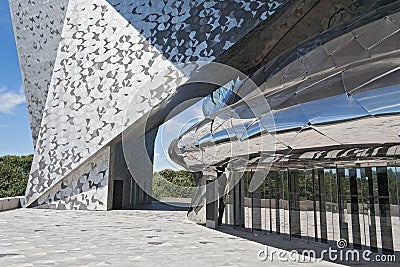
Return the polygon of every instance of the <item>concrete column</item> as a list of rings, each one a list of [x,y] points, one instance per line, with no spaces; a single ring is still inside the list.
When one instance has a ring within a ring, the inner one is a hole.
[[[357,249],[361,249],[361,232],[360,221],[358,192],[357,179],[356,169],[352,167],[349,171],[350,194],[351,212],[352,238],[353,236],[353,248]]]
[[[234,187],[234,225],[242,227],[244,227],[244,183],[243,179],[240,179]],[[243,173],[237,173],[237,175],[241,175]]]
[[[289,174],[288,172],[289,178],[289,217],[290,235],[291,237],[300,238],[301,236],[300,214],[299,191],[298,170],[296,169],[289,169]]]
[[[345,169],[343,168],[338,168],[336,169],[337,175],[337,180],[338,196],[339,220],[340,238],[342,238],[348,241],[349,239],[349,228],[348,221],[346,220],[345,207],[347,211],[347,208],[346,193],[349,188],[344,188],[347,184],[345,179],[348,179],[345,174]]]
[[[378,196],[376,194],[376,190],[373,189],[377,187],[376,181],[373,177],[372,167],[366,167],[365,170],[365,174],[367,179],[368,187],[368,192],[369,196],[368,199],[370,218],[369,228],[370,246],[371,251],[378,253],[377,240],[377,225],[376,220],[375,205],[375,201]]]
[[[218,225],[221,225],[222,223],[222,219],[224,215],[225,211],[226,201],[227,199],[225,195],[225,191],[227,186],[227,178],[226,173],[225,173],[221,171],[217,173],[217,177],[218,195]]]
[[[215,229],[218,225],[218,186],[216,181],[212,179],[207,179],[206,182],[206,227]]]
[[[233,172],[231,171],[227,171],[223,174],[225,174],[227,178],[227,182],[225,192],[227,192],[227,194],[224,201],[225,202],[224,221],[225,224],[234,225],[234,187]]]
[[[252,226],[253,230],[261,230],[262,226],[261,225],[262,220],[261,215],[261,190],[264,190],[264,188],[260,186],[252,193]]]
[[[381,234],[382,246],[382,252],[385,254],[393,254],[394,252],[392,227],[391,216],[390,204],[389,193],[389,184],[387,172],[387,167],[376,167],[377,178],[378,192],[378,197],[380,221]]]
[[[327,227],[326,206],[326,189],[324,173],[324,169],[318,169],[317,171],[318,183],[318,190],[319,188],[318,195],[319,206],[320,218],[320,223],[319,227],[320,227],[321,236],[320,238],[322,243],[327,243]]]
[[[195,190],[194,195],[191,202],[191,205],[188,211],[187,215],[188,219],[192,221],[200,224],[204,224],[206,222],[205,213],[205,200],[206,196],[205,189],[205,176],[204,176],[202,171],[197,171],[199,172],[192,172],[194,178]]]

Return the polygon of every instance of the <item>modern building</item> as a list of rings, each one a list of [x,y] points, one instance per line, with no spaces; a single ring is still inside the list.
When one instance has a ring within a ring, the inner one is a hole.
[[[213,61],[267,18],[282,5],[282,1],[237,0],[231,1],[194,1],[80,0],[22,0],[9,0],[29,112],[35,149],[34,160],[26,192],[26,206],[65,209],[79,209],[102,210],[125,207],[148,202],[149,198],[131,177],[126,165],[122,149],[122,132],[129,126],[134,127],[143,115],[165,107],[160,106],[174,101],[174,91],[145,87],[147,83],[151,82],[155,74],[168,68],[180,73],[179,64],[191,61]],[[152,129],[146,129],[145,136],[134,136],[139,140],[145,140],[147,148],[134,149],[135,168],[147,181],[145,191],[151,191],[153,147],[158,126],[164,122],[162,116],[152,116]],[[192,92],[203,97],[210,93],[210,88]],[[136,108],[129,116],[129,122],[126,113],[130,106]],[[177,99],[183,101],[187,96],[178,94]],[[141,158],[151,158],[150,162],[146,162]]]
[[[35,146],[35,154],[26,192],[26,207],[69,209],[105,210],[130,207],[150,201],[154,144],[158,129],[168,118],[190,106],[195,99],[204,98],[203,108],[206,119],[191,127],[170,145],[170,158],[194,173],[197,190],[189,217],[213,227],[221,223],[236,225],[256,231],[277,233],[287,238],[299,238],[327,242],[343,238],[356,248],[366,247],[387,252],[400,249],[399,230],[400,170],[396,161],[399,140],[398,112],[400,1],[377,0],[234,0],[230,1],[122,0],[9,0]],[[201,64],[188,72],[186,62],[218,62],[223,70],[236,69],[235,75],[225,77],[210,64]],[[218,82],[213,85],[205,84],[205,77]]]
[[[196,171],[198,191],[193,200],[193,208],[189,217],[213,227],[225,223],[265,233],[274,233],[288,239],[296,238],[328,243],[344,238],[353,249],[369,248],[374,252],[392,253],[400,250],[400,177],[399,152],[400,130],[399,126],[400,92],[399,54],[400,50],[400,1],[391,1],[370,9],[364,9],[360,16],[349,18],[341,15],[337,25],[330,27],[322,27],[318,34],[303,41],[294,40],[298,29],[292,27],[277,43],[288,46],[268,58],[249,77],[257,86],[241,81],[238,86],[219,89],[207,97],[203,103],[204,119],[191,127],[172,142],[169,152],[171,158],[185,168]],[[279,10],[272,18],[278,21],[288,19]],[[260,31],[247,35],[247,40],[256,39]],[[275,47],[267,41],[264,47]],[[336,18],[331,16],[328,25]]]

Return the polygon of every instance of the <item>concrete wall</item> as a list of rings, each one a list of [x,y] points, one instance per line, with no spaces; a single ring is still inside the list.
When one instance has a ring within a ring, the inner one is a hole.
[[[137,205],[146,204],[151,202],[151,197],[146,193],[132,176],[132,175],[128,168],[124,154],[123,147],[121,139],[115,141],[117,142],[111,144],[110,157],[110,176],[108,192],[108,209],[126,209],[131,208]],[[146,185],[151,187],[146,187],[146,191],[151,193],[152,170],[152,166],[141,166],[144,168],[138,173],[142,173],[143,177],[147,178],[148,182]],[[145,157],[144,152],[137,150],[138,158]],[[122,183],[120,188],[116,188],[117,182],[118,181]],[[154,151],[153,146],[151,151]],[[152,142],[154,145],[154,140]]]
[[[24,200],[24,196],[19,196],[15,197],[5,198],[0,198],[0,212],[14,209],[21,208]]]

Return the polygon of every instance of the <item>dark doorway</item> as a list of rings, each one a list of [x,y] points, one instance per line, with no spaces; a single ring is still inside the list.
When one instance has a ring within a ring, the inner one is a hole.
[[[113,209],[120,209],[122,208],[123,190],[123,181],[121,180],[114,180],[113,198],[113,206],[112,204]]]

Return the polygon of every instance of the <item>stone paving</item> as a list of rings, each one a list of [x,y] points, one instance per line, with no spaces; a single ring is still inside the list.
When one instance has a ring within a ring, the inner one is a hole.
[[[197,225],[187,220],[185,211],[151,210],[132,210],[96,212],[82,211],[66,211],[31,209],[19,209],[0,213],[0,266],[100,266],[104,265],[123,266],[278,266],[290,266],[296,264],[289,262],[261,262],[257,257],[257,253],[265,245],[219,231],[208,229],[203,226]],[[313,263],[313,266],[326,266],[335,264],[327,262]]]

